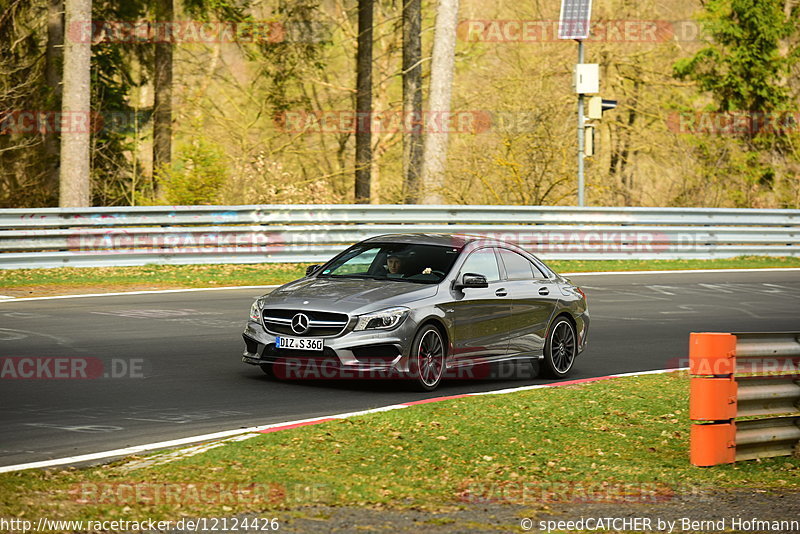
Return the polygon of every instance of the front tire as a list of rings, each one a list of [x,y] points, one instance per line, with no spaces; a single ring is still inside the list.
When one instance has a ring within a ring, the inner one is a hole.
[[[563,378],[568,374],[573,366],[577,353],[577,339],[574,327],[569,320],[561,316],[552,324],[548,332],[544,350],[544,361],[546,374],[551,377],[556,378]]]
[[[446,347],[440,332],[434,325],[426,325],[416,335],[412,346],[410,366],[412,377],[418,390],[424,391],[433,391],[438,387],[442,380],[444,374],[446,354]]]

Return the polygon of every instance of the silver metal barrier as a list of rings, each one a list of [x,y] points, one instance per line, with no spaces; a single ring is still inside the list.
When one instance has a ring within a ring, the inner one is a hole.
[[[478,234],[513,242],[545,259],[708,259],[745,255],[800,256],[800,210],[657,208],[604,208],[485,206],[367,205],[255,205],[251,206],[207,206],[11,209],[0,210],[0,268],[212,263],[321,262],[358,240],[387,233],[461,233]]]

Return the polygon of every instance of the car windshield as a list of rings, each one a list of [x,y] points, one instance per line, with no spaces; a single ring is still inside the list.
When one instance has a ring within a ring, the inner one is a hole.
[[[354,246],[342,255],[326,265],[320,273],[319,277],[334,277],[363,278],[432,284],[440,282],[451,269],[460,251],[458,247],[400,243],[368,243]]]

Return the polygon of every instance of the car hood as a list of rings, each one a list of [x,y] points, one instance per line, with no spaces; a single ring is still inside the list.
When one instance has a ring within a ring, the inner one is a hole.
[[[364,313],[392,306],[398,306],[436,295],[438,286],[407,282],[364,279],[330,278],[304,278],[282,286],[264,297],[264,306],[269,307],[283,307],[313,309],[346,313]]]

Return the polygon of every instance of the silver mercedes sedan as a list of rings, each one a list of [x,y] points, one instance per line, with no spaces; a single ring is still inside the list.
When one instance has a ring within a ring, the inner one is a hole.
[[[243,336],[245,344],[242,362],[259,366],[266,374],[283,378],[329,378],[325,370],[335,370],[338,377],[410,377],[416,388],[427,391],[435,390],[454,370],[513,360],[528,360],[551,377],[562,378],[570,372],[578,355],[586,348],[589,317],[586,297],[581,289],[546,266],[542,261],[515,245],[478,236],[433,234],[394,234],[374,237],[351,246],[325,264],[308,267],[305,277],[282,286],[254,301]]]

